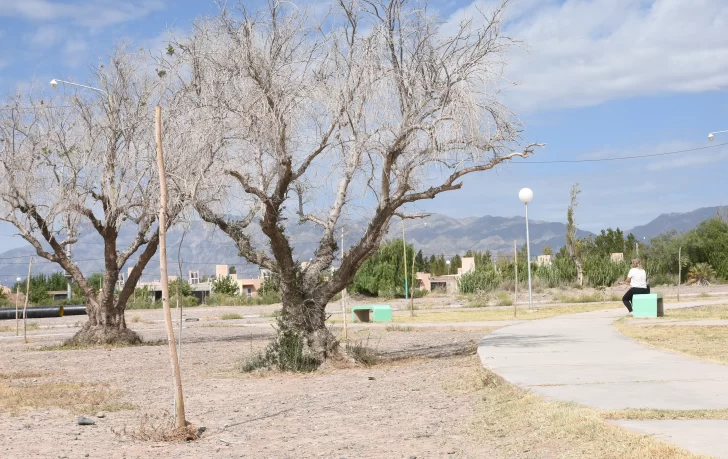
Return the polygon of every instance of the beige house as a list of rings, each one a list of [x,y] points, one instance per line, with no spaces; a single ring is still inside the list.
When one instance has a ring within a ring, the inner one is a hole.
[[[458,283],[460,276],[475,270],[475,257],[463,257],[461,268],[458,268],[458,273],[453,275],[433,276],[429,273],[417,272],[416,277],[417,283],[416,288],[421,290],[432,291],[440,291],[450,294],[458,292]]]

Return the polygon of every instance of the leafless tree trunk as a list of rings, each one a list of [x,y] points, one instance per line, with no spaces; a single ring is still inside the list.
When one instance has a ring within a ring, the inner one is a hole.
[[[13,224],[41,258],[56,263],[67,272],[80,287],[86,298],[88,320],[72,341],[87,344],[119,342],[136,343],[141,338],[125,326],[124,309],[148,262],[156,252],[159,239],[157,228],[158,181],[155,176],[153,125],[153,101],[162,98],[164,81],[147,70],[147,59],[118,48],[105,64],[94,70],[92,84],[99,88],[77,90],[71,85],[58,88],[59,93],[48,96],[33,88],[27,96],[16,96],[8,101],[9,110],[0,112],[0,137],[9,140],[0,158],[0,219]],[[94,234],[103,246],[104,269],[102,285],[98,293],[64,249],[77,241],[81,233]],[[184,155],[170,166],[172,176],[176,174],[170,208],[170,223],[183,207],[183,194],[178,191],[182,178],[179,165]],[[127,247],[120,247],[119,235],[122,227],[133,227],[136,235]],[[115,288],[119,275],[128,265],[132,268],[124,286],[115,294]]]
[[[209,186],[195,190],[195,206],[202,219],[217,226],[235,242],[241,256],[280,275],[283,307],[278,326],[306,336],[309,350],[321,360],[338,352],[338,344],[326,327],[326,303],[349,284],[362,263],[377,250],[394,214],[407,214],[409,205],[461,188],[464,176],[489,170],[514,158],[530,156],[537,144],[519,145],[521,127],[516,117],[497,100],[506,51],[514,42],[501,34],[505,2],[479,17],[456,24],[442,24],[427,11],[426,5],[407,0],[361,2],[340,0],[333,8],[324,27],[311,21],[305,12],[284,2],[271,2],[266,10],[253,14],[242,5],[235,11],[223,7],[219,16],[198,21],[191,36],[173,39],[167,55],[160,58],[160,65],[180,80],[179,97],[184,98],[199,128],[211,139],[207,157]],[[362,211],[369,222],[364,235],[345,252],[339,269],[326,281],[323,274],[330,268],[338,250],[335,234],[342,220]],[[302,270],[285,227],[297,218],[299,223],[317,226],[321,234],[314,259]]]

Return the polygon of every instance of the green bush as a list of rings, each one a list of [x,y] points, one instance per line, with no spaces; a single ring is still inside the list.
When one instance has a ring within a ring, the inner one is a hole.
[[[239,287],[238,283],[229,276],[218,276],[212,280],[211,287],[212,291],[216,294],[227,295],[236,295],[239,291]]]
[[[496,293],[496,298],[497,300],[496,304],[499,306],[509,306],[513,305],[513,299],[511,294],[506,292],[500,292]]]

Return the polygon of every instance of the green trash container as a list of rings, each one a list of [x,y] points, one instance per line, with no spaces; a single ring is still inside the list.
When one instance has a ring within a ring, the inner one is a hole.
[[[663,317],[664,315],[663,295],[660,293],[652,293],[650,294],[644,294],[634,295],[632,299],[633,317],[638,318],[650,318]]]
[[[392,312],[391,305],[375,304],[373,305],[366,305],[354,306],[352,309],[352,322],[392,322]]]

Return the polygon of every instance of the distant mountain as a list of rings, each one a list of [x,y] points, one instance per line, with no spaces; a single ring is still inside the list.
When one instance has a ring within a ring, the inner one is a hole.
[[[701,222],[715,217],[718,213],[721,207],[706,207],[685,213],[667,213],[659,216],[645,225],[636,227],[627,232],[635,235],[639,239],[645,238],[648,240],[654,237],[671,230],[679,232],[686,232],[696,227]]]
[[[406,221],[406,240],[427,255],[443,255],[450,257],[456,254],[463,255],[467,250],[484,251],[489,250],[495,254],[512,254],[514,239],[520,248],[525,242],[525,222],[523,217],[472,217],[460,219],[434,214],[423,220]],[[226,264],[236,266],[239,276],[257,276],[257,267],[246,263],[240,258],[234,245],[225,234],[202,222],[190,222],[181,247],[182,273],[186,279],[189,270],[197,270],[201,275],[214,273],[216,264]],[[89,232],[73,246],[73,258],[85,274],[103,271],[103,243],[94,233]],[[529,226],[531,239],[531,252],[533,256],[540,254],[543,246],[549,244],[556,251],[565,243],[565,224],[539,221],[531,221]],[[27,257],[35,255],[30,246],[11,250],[0,254],[0,283],[12,284],[15,277],[25,277],[27,270]],[[304,261],[313,256],[320,233],[313,225],[292,225],[289,230],[295,253],[299,260]],[[168,233],[169,273],[176,276],[179,271],[177,260],[179,242],[184,232],[179,226]],[[360,221],[346,226],[346,247],[363,234],[366,222]],[[61,270],[57,265],[36,258],[33,272],[50,274]],[[158,278],[159,261],[156,255],[149,263],[143,279],[150,280]],[[401,222],[394,218],[386,239],[401,238]],[[120,245],[128,244],[134,235],[130,228],[122,228],[120,235]],[[259,230],[253,232],[253,238],[262,248],[265,241]],[[586,237],[592,233],[579,230],[578,237]]]

